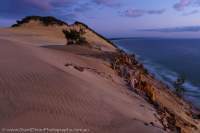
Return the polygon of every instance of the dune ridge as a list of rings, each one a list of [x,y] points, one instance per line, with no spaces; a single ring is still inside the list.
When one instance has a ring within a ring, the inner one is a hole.
[[[0,128],[42,128],[46,127],[53,128],[82,128],[89,129],[89,132],[96,133],[123,133],[130,133],[134,132],[141,133],[165,133],[169,132],[192,133],[200,133],[200,122],[198,118],[194,119],[200,112],[187,103],[170,92],[164,84],[154,79],[133,56],[127,54],[120,50],[115,46],[82,23],[57,25],[55,21],[52,25],[44,25],[38,20],[31,19],[31,20],[16,27],[5,29],[0,29],[0,108]],[[88,47],[77,45],[66,45],[66,39],[61,31],[64,29],[72,29],[79,30],[83,27],[86,33],[84,36],[93,47]]]

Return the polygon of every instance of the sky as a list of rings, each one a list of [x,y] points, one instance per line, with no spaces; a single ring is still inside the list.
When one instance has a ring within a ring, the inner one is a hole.
[[[54,16],[69,23],[73,23],[75,21],[80,21],[86,24],[98,32],[102,34],[107,37],[167,37],[200,38],[200,0],[0,0],[0,26],[5,27],[9,26],[14,23],[18,20],[26,16],[32,15],[49,16]]]

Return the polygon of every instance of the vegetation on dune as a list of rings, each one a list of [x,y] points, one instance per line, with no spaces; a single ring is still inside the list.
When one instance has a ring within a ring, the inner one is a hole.
[[[68,30],[63,30],[63,32],[67,40],[67,44],[70,45],[76,44],[80,45],[84,44],[88,44],[88,42],[87,42],[85,37],[83,36],[85,33],[86,32],[82,29],[79,30],[79,31],[72,29]]]
[[[148,71],[144,68],[145,67],[136,60],[135,55],[131,55],[127,54],[123,51],[120,50],[118,54],[114,59],[111,64],[112,68],[115,70],[117,70],[121,71],[120,69],[122,68],[120,67],[125,67],[130,69],[134,69],[132,68],[136,67],[140,70],[145,74],[148,74]]]
[[[191,122],[186,120],[183,120],[182,115],[180,118],[179,112],[176,112],[176,109],[172,109],[175,108],[171,105],[174,104],[180,104],[180,106],[185,106],[178,99],[174,100],[170,98],[174,98],[174,95],[171,95],[171,92],[163,90],[169,88],[161,82],[152,77],[144,67],[143,65],[138,62],[134,56],[129,55],[122,51],[118,51],[118,53],[111,61],[111,66],[126,82],[130,90],[132,90],[138,94],[142,96],[145,96],[148,100],[156,109],[160,117],[159,120],[166,131],[167,130],[174,132],[182,132],[186,133],[185,131],[193,129],[195,130],[199,128]],[[177,95],[177,96],[182,97],[184,93],[184,88],[183,84],[185,83],[185,78],[181,75],[175,82],[175,91]],[[194,119],[199,119],[200,115],[198,114],[193,115],[192,113]],[[164,99],[168,99],[169,97],[172,101],[171,100],[168,104],[168,100],[165,101]],[[188,115],[188,112],[181,112],[182,114],[184,113]],[[171,102],[174,101],[176,102]]]
[[[26,17],[19,21],[19,20],[15,22],[17,23],[11,26],[12,27],[18,27],[22,25],[23,24],[28,23],[32,20],[36,21],[40,21],[44,26],[57,25],[61,26],[64,25],[68,25],[68,24],[51,16],[44,17],[38,16],[30,16]]]
[[[19,27],[23,25],[24,24],[28,23],[33,20],[33,21],[37,21],[44,25],[45,26],[49,26],[53,25],[64,26],[62,25],[73,26],[80,25],[86,29],[87,29],[102,39],[116,48],[118,47],[111,41],[103,36],[99,34],[95,31],[89,27],[85,24],[81,22],[76,21],[73,25],[69,25],[63,21],[60,20],[54,17],[50,16],[42,17],[44,16],[28,16],[26,17],[21,20],[16,21],[16,24],[15,24],[10,27]],[[75,43],[80,44],[87,43],[86,39],[83,37],[81,31],[80,33],[76,33],[73,31],[69,31],[69,33],[66,32],[68,31],[62,33],[66,34],[65,35],[67,39],[70,35],[70,39],[72,36],[72,39],[68,41],[70,42],[67,44],[75,44],[72,42],[77,42]]]
[[[112,45],[113,47],[117,48],[117,46],[111,41],[105,37],[95,31],[85,24],[81,22],[77,21],[73,24],[76,25],[81,25],[88,29],[93,33],[99,37],[104,40],[108,43]]]
[[[124,51],[120,50],[119,50],[117,55],[112,59],[111,64],[111,68],[115,70],[118,74],[120,76],[124,78],[127,82],[128,83],[130,84],[132,75],[132,69],[133,71],[136,67],[142,71],[143,70],[145,70],[139,66],[139,64],[135,58],[135,56],[133,55],[126,54]]]
[[[182,97],[185,91],[184,87],[183,86],[184,82],[185,84],[185,77],[183,76],[179,76],[181,77],[178,77],[174,84],[175,90],[175,92],[178,96]]]

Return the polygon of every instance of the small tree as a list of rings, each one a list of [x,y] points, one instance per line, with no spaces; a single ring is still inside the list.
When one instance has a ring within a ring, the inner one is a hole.
[[[181,97],[181,95],[182,97],[185,90],[183,86],[183,85],[185,82],[185,77],[183,76],[179,76],[181,77],[178,77],[174,84],[176,94]]]
[[[69,30],[63,30],[63,32],[65,36],[68,41],[69,46],[71,44],[76,44],[80,45],[83,44],[87,44],[86,38],[82,36],[84,35],[82,34],[86,33],[82,30],[78,31],[73,29]]]

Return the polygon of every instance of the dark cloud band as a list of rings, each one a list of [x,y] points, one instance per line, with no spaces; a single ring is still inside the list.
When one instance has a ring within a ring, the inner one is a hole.
[[[179,27],[169,28],[153,29],[149,29],[139,30],[140,31],[155,32],[200,32],[200,26],[187,26],[183,27]]]
[[[158,14],[163,14],[165,11],[165,9],[155,10],[148,10],[134,9],[130,9],[126,10],[122,12],[121,13],[122,16],[131,17],[139,17],[143,16],[147,14],[151,14],[151,15],[155,14],[160,15]]]

